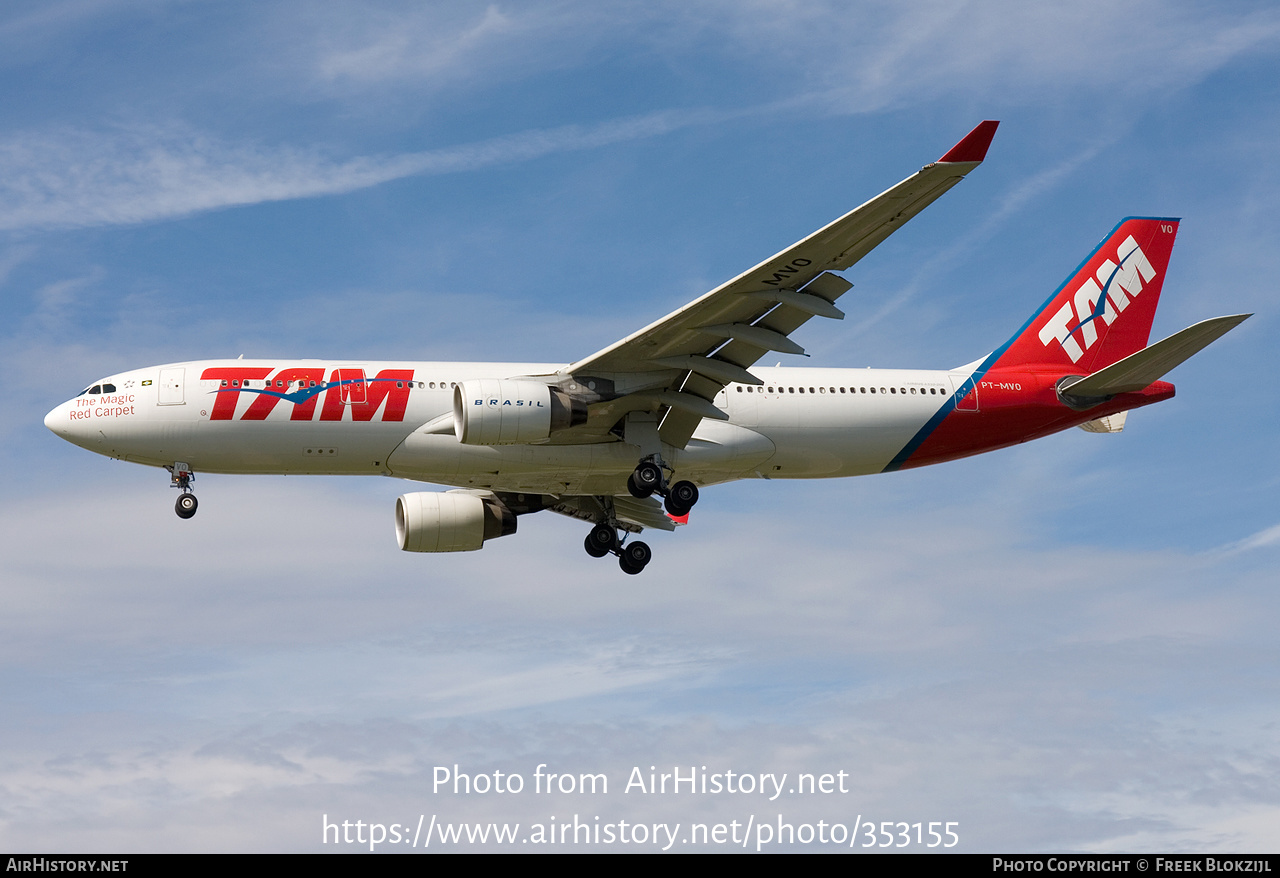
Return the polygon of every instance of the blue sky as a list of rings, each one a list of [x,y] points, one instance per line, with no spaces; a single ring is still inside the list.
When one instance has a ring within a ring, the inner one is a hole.
[[[1273,850],[1280,821],[1280,680],[1275,370],[1280,16],[1270,3],[490,3],[200,3],[157,0],[9,2],[0,13],[0,366],[11,380],[0,432],[0,846],[10,850],[321,851],[321,817],[545,822],[551,814],[681,823],[765,818],[959,822],[960,850]],[[552,515],[522,518],[520,533],[473,554],[432,558],[397,552],[390,531],[399,483],[376,479],[200,477],[200,516],[179,522],[164,473],[93,456],[47,433],[42,415],[94,379],[125,367],[225,356],[574,361],[678,307],[935,159],[982,118],[1003,120],[986,164],[851,271],[845,322],[812,321],[800,333],[814,365],[948,368],[995,349],[1123,215],[1184,217],[1154,331],[1160,338],[1204,317],[1254,310],[1257,316],[1171,375],[1178,397],[1133,414],[1120,436],[1071,433],[946,466],[849,481],[735,484],[705,491],[691,527],[652,539],[656,561],[635,580],[581,552],[582,526]],[[748,798],[433,795],[435,765],[477,772],[604,771],[619,785],[634,765],[756,772],[850,772],[851,792],[770,803]]]

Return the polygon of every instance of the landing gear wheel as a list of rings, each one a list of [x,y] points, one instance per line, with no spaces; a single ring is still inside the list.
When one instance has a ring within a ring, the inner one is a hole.
[[[628,479],[627,487],[632,496],[642,499],[650,496],[662,485],[663,477],[661,468],[651,461],[643,461],[638,465],[633,473]]]
[[[652,553],[647,544],[641,541],[633,541],[624,546],[619,555],[620,568],[626,573],[632,575],[640,573],[652,559]]]
[[[616,529],[603,523],[596,526],[587,536],[584,543],[584,547],[588,554],[597,558],[603,557],[616,549],[618,541]]]
[[[198,502],[196,496],[190,493],[183,493],[178,498],[175,505],[175,511],[178,516],[183,519],[189,519],[195,515],[198,507]]]
[[[677,481],[670,489],[665,499],[664,505],[667,513],[673,517],[678,518],[688,515],[692,508],[697,503],[699,496],[698,488],[690,481]]]

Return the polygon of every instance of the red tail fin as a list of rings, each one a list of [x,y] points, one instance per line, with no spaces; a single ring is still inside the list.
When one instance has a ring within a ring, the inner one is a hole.
[[[992,367],[1042,365],[1090,374],[1146,347],[1177,230],[1179,220],[1168,218],[1130,218],[1123,220],[1066,281],[1002,351]]]

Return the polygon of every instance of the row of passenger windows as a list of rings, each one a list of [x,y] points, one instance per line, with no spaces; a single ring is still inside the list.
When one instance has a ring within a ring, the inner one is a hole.
[[[452,389],[457,383],[433,382],[421,382],[397,380],[396,387],[402,389],[407,385],[411,389]],[[288,381],[281,379],[275,379],[274,384],[275,388],[298,387],[316,387],[318,383],[314,380]],[[252,388],[255,382],[251,379],[222,379],[220,383],[222,387],[242,388]],[[274,383],[269,379],[263,379],[260,384],[265,388],[270,388]],[[114,392],[114,385],[104,385],[110,389],[101,392]],[[95,393],[99,391],[95,388],[87,392]]]
[[[945,395],[945,391],[939,388],[931,387],[926,388],[906,387],[880,387],[877,392],[877,387],[808,387],[806,392],[806,387],[762,387],[757,390],[752,386],[737,385],[737,392],[785,393],[833,394],[868,394],[874,394],[878,392],[882,394],[921,395]]]

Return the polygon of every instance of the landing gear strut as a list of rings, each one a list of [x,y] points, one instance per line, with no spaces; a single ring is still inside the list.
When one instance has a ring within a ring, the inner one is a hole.
[[[632,575],[640,573],[652,558],[652,552],[646,543],[637,540],[622,544],[615,526],[607,522],[601,522],[595,526],[585,539],[584,546],[589,555],[598,558],[615,553],[619,558],[619,565],[624,572]]]
[[[179,488],[182,492],[175,503],[175,513],[182,519],[189,519],[195,515],[198,508],[198,501],[190,486],[195,477],[188,464],[184,462],[176,462],[171,466],[165,467],[171,472],[171,487]]]

